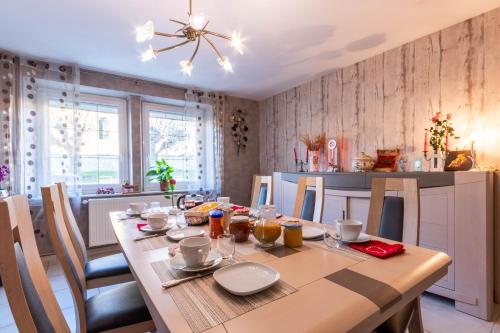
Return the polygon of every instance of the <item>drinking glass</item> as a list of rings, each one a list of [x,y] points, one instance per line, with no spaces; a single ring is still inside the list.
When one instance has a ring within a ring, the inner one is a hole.
[[[336,222],[324,222],[323,224],[324,236],[324,242],[327,246],[331,248],[338,247],[338,244]]]
[[[176,211],[174,215],[176,227],[180,229],[186,227],[187,225],[187,223],[186,223],[183,211],[179,210],[178,212]]]
[[[155,212],[160,211],[160,203],[158,202],[151,202],[150,205],[150,210],[151,212]]]
[[[233,260],[231,259],[233,258],[235,251],[235,236],[232,234],[222,234],[217,237],[217,248],[223,259]]]

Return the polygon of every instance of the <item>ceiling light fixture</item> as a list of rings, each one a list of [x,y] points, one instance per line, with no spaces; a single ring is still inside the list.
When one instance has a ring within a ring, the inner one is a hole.
[[[231,37],[207,30],[209,22],[202,14],[193,15],[192,10],[192,0],[189,0],[188,23],[171,19],[169,20],[183,26],[173,34],[160,32],[155,32],[153,21],[148,21],[143,25],[136,28],[136,41],[140,43],[150,40],[155,36],[185,39],[178,44],[154,50],[151,44],[141,55],[141,61],[148,61],[154,59],[159,53],[177,48],[191,42],[196,42],[195,50],[189,60],[184,60],[180,62],[181,70],[183,73],[190,76],[193,68],[193,61],[199,49],[201,39],[204,39],[210,46],[216,54],[218,62],[226,72],[233,72],[232,65],[227,56],[222,55],[214,43],[209,37],[209,35],[225,39],[230,42],[231,47],[240,54],[244,54],[244,47],[242,38],[238,32],[233,32]]]

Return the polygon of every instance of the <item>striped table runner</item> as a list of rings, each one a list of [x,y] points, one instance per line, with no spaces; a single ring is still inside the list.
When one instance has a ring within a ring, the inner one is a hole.
[[[218,325],[259,307],[296,292],[297,290],[286,283],[282,281],[267,289],[254,295],[244,296],[236,296],[231,294],[218,285],[212,276],[210,275],[201,278],[186,282],[177,286],[168,289],[174,301],[189,325],[193,332],[201,332]],[[169,264],[169,259],[151,263],[151,264],[159,279],[163,282],[173,279],[185,277],[185,273],[177,271],[171,268]]]

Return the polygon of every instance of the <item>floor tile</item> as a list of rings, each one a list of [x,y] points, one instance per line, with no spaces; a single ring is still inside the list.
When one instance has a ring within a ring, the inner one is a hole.
[[[15,324],[15,321],[10,310],[10,308],[8,304],[3,304],[5,305],[0,305],[0,319],[1,317],[0,324],[0,328],[1,328]]]
[[[63,310],[63,314],[71,331],[72,332],[76,332],[76,315],[74,307],[72,307]]]
[[[64,271],[62,267],[59,263],[54,263],[56,264],[50,264],[47,269],[47,275],[50,277],[52,277],[64,275]]]
[[[9,325],[11,326],[1,327],[0,328],[0,333],[17,333],[19,332],[16,325]]]
[[[0,287],[0,305],[8,304],[8,301],[5,290],[3,287]]]
[[[64,310],[65,309],[70,308],[74,306],[73,299],[73,297],[71,293],[69,288],[67,289],[60,290],[55,292],[55,295],[60,307]]]
[[[99,288],[96,288],[92,289],[88,289],[87,292],[87,299],[88,299],[98,294],[99,294]]]
[[[64,275],[59,275],[57,276],[49,277],[49,280],[52,288],[54,292],[59,290],[68,289],[69,287],[69,285]]]

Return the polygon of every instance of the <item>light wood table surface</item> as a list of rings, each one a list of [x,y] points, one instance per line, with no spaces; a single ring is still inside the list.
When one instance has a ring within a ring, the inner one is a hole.
[[[323,241],[304,241],[305,249],[291,255],[280,257],[270,254],[255,246],[256,240],[251,236],[247,243],[236,243],[236,257],[248,261],[263,263],[277,270],[281,276],[281,280],[296,288],[296,292],[229,320],[204,332],[303,332],[370,332],[445,275],[452,259],[445,254],[427,249],[405,244],[405,254],[386,259],[380,259],[365,255],[363,259],[328,248]],[[167,247],[151,250],[144,250],[140,243],[145,241],[134,242],[134,238],[140,236],[136,224],[145,222],[138,220],[119,220],[120,212],[112,212],[110,216],[115,234],[133,273],[157,327],[158,332],[191,332],[190,327],[177,306],[169,291],[161,289],[161,281],[151,265],[152,262],[169,259]],[[325,278],[331,274],[345,269],[376,280],[393,288],[401,294],[401,298],[383,310],[368,298],[352,290]],[[303,221],[304,225],[322,226],[316,223]],[[382,239],[389,244],[394,242]],[[207,225],[199,228],[209,229]]]

